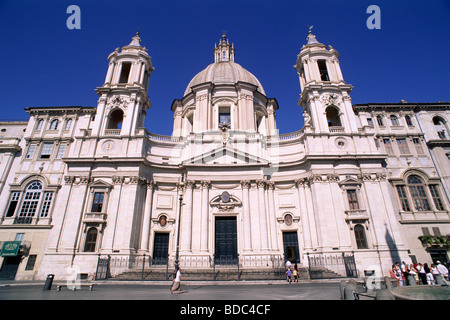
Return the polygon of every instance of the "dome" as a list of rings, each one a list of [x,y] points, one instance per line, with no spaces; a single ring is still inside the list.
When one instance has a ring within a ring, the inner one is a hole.
[[[211,64],[192,78],[185,91],[184,95],[188,95],[191,91],[191,87],[202,83],[211,82],[216,85],[219,84],[235,84],[240,81],[249,83],[257,86],[257,91],[258,91],[265,95],[264,89],[258,79],[251,73],[235,62],[227,61],[226,62],[222,61],[223,62],[216,62]]]

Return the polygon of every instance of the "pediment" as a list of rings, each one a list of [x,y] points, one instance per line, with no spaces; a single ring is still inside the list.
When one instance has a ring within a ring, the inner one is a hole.
[[[102,188],[111,189],[113,186],[110,184],[100,179],[99,179],[90,184],[90,187],[93,188]]]
[[[351,177],[347,178],[345,180],[341,181],[338,183],[340,186],[345,185],[361,185],[361,181],[355,178]]]
[[[185,164],[194,164],[217,165],[249,165],[247,164],[256,165],[254,164],[263,165],[267,165],[268,161],[260,157],[241,151],[237,149],[234,149],[227,145],[228,146],[223,146],[188,159],[182,162]]]

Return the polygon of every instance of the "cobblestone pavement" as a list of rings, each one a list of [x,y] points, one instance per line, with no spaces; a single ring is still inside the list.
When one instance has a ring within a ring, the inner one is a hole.
[[[170,282],[153,284],[149,283],[111,283],[96,283],[91,291],[85,285],[79,290],[72,291],[62,284],[60,292],[57,288],[57,284],[53,284],[51,290],[44,290],[44,283],[16,283],[4,284],[0,283],[0,300],[169,300],[173,301],[180,300],[340,300],[339,282],[315,283],[298,283],[292,284],[282,283],[244,284],[246,283],[232,284],[191,283],[187,282],[182,283],[182,294],[175,293],[170,294]]]

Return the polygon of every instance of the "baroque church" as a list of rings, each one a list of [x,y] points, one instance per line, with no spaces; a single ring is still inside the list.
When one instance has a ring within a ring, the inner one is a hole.
[[[99,97],[97,107],[28,107],[29,121],[0,121],[0,278],[44,280],[49,273],[63,279],[74,265],[82,275],[95,274],[100,256],[128,259],[144,255],[153,265],[166,264],[171,270],[176,263],[186,269],[205,269],[221,265],[238,264],[240,269],[263,270],[288,260],[306,268],[311,255],[353,255],[358,275],[375,269],[386,275],[394,262],[425,262],[448,261],[450,222],[449,210],[450,164],[450,103],[439,102],[425,103],[372,103],[352,105],[350,96],[353,86],[345,82],[339,62],[340,55],[333,47],[320,43],[310,31],[293,67],[299,76],[300,105],[305,121],[303,128],[289,134],[278,134],[275,113],[280,112],[277,100],[266,96],[263,86],[255,76],[236,62],[235,49],[224,34],[213,50],[213,62],[191,79],[181,99],[175,99],[170,107],[174,115],[172,136],[165,136],[149,132],[144,126],[145,115],[151,106],[147,92],[153,67],[151,59],[138,34],[132,38],[131,43],[111,53],[104,84],[96,89]]]

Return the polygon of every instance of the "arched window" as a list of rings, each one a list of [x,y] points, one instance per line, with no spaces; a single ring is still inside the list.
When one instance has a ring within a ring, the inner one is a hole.
[[[409,126],[413,126],[413,124],[410,116],[408,115],[405,116],[406,124]]]
[[[379,115],[376,117],[378,125],[380,126],[384,126],[382,117],[383,116]]]
[[[399,124],[397,116],[393,115],[390,116],[391,124],[394,126],[398,126]]]
[[[429,211],[434,210],[441,211],[445,211],[444,202],[441,196],[440,185],[437,179],[431,179],[427,181],[423,178],[417,175],[411,175],[407,178],[406,185],[396,185],[397,193],[400,203],[402,211]],[[413,206],[409,206],[412,201]]]
[[[365,230],[363,225],[359,224],[354,227],[354,229],[355,237],[358,250],[359,249],[368,249],[368,245]]]
[[[57,119],[55,119],[52,121],[51,122],[49,129],[50,130],[57,130],[59,122]]]
[[[341,123],[339,114],[339,110],[335,107],[333,106],[331,106],[326,109],[326,115],[328,123],[328,126],[342,126]]]
[[[98,231],[96,228],[92,227],[90,227],[86,235],[85,245],[84,248],[84,252],[95,252],[97,239]]]
[[[38,120],[36,128],[37,131],[42,130],[43,124],[44,121],[41,119],[39,120]]]
[[[425,185],[423,181],[419,176],[415,175],[409,176],[407,181],[409,189],[414,206],[417,211],[427,211],[431,210],[429,202],[426,193],[425,189]]]
[[[64,130],[70,130],[72,122],[72,119],[68,119],[65,124]]]
[[[442,118],[438,117],[434,117],[433,119],[433,123],[438,134],[439,138],[444,139],[448,139],[448,134],[447,129],[445,125],[445,123]]]
[[[124,115],[123,111],[121,109],[117,109],[113,111],[112,111],[109,117],[107,129],[121,129]]]
[[[5,217],[14,217],[14,224],[30,224],[33,218],[48,218],[50,213],[54,192],[44,190],[42,183],[36,180],[29,183],[25,188],[23,192],[19,190],[12,192],[6,212]]]
[[[19,212],[19,217],[24,217],[30,218],[34,216],[37,210],[42,191],[42,184],[38,181],[33,181],[28,185],[22,204],[21,208]]]

